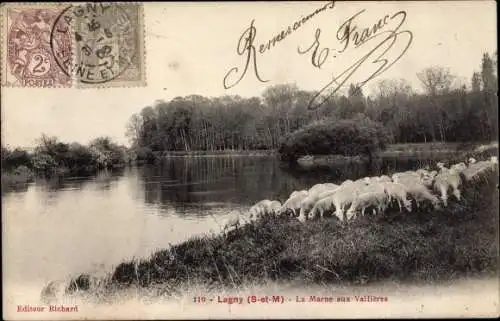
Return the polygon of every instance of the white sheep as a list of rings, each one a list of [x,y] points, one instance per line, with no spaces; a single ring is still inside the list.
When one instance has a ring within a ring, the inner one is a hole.
[[[385,182],[392,182],[392,180],[389,176],[385,175],[383,175],[379,177],[378,180],[378,181],[382,183]]]
[[[344,186],[349,185],[355,182],[351,181],[353,180],[347,179],[349,180],[344,180],[346,181],[342,182],[340,186]]]
[[[317,184],[312,187],[309,189],[309,193],[315,193],[319,191],[324,191],[324,190],[337,187],[338,185],[331,183],[324,183],[320,184]]]
[[[318,213],[319,215],[320,213],[321,218],[323,218],[325,212],[331,210],[334,205],[334,200],[333,195],[335,194],[331,194],[317,201],[314,206],[309,213],[308,216],[309,219],[314,219]]]
[[[402,174],[400,175],[395,176],[397,177],[393,177],[393,181],[397,183],[400,183],[405,185],[410,184],[414,184],[421,183],[421,179],[419,176],[413,175],[408,175]]]
[[[372,183],[362,186],[358,187],[358,189],[359,193],[371,191],[384,191],[383,186],[382,188],[381,183],[377,182],[372,182]]]
[[[259,212],[253,205],[249,210],[248,212],[248,216],[250,221],[255,221],[257,219]]]
[[[335,208],[335,215],[341,220],[343,220],[344,207],[352,203],[352,202],[358,194],[367,191],[372,191],[385,192],[378,184],[367,184],[359,182],[354,182],[345,186],[345,185],[333,190],[323,192],[319,196],[309,213],[307,218],[312,219],[319,213],[322,218],[325,212]],[[339,191],[343,193],[339,196],[335,196]]]
[[[317,201],[321,198],[325,197],[326,195],[334,192],[340,188],[337,184],[335,187],[323,189],[318,189],[314,192],[309,192],[307,197],[302,200],[300,207],[300,211],[299,215],[306,215],[306,213],[310,211]]]
[[[367,185],[371,183],[371,181],[369,178],[368,182],[363,178],[364,179],[359,179],[353,182],[353,184],[360,186],[362,186]]]
[[[420,180],[421,183],[428,188],[432,188],[432,187],[434,183],[434,178],[435,176],[428,175],[424,175]]]
[[[339,188],[323,192],[319,194],[316,200],[311,209],[310,202],[308,205],[310,206],[304,206],[304,212],[310,210],[308,216],[309,219],[315,218],[318,213],[323,217],[325,212],[330,210],[334,208],[335,198],[333,197],[338,190],[340,190],[340,186]],[[355,193],[359,192],[359,189],[353,189],[356,191]],[[340,214],[339,219],[342,220],[342,216]],[[357,184],[351,184],[352,187]],[[362,185],[365,186],[367,185]]]
[[[367,184],[369,184],[374,181],[374,178],[370,177],[365,177],[361,180]]]
[[[389,197],[389,201],[396,200],[399,207],[401,213],[403,206],[407,209],[407,211],[411,212],[411,203],[408,199],[408,194],[407,187],[403,184],[392,182],[385,182],[381,184]]]
[[[467,181],[474,181],[479,178],[483,174],[488,171],[493,170],[497,166],[495,162],[495,158],[493,158],[493,161],[489,160],[488,161],[470,162],[469,165],[462,173]]]
[[[388,201],[388,196],[385,192],[373,191],[371,192],[367,192],[359,194],[357,196],[352,203],[350,208],[348,209],[346,214],[347,216],[347,220],[350,220],[358,210],[361,210],[361,214],[364,216],[366,208],[372,206],[376,207],[379,212],[379,214],[386,205]]]
[[[418,172],[417,174],[417,171],[408,170],[408,171],[403,172],[402,174],[404,175],[408,175],[420,177],[421,176]]]
[[[295,197],[293,196],[305,194],[307,195],[308,191],[306,190],[301,190],[299,191],[294,191],[290,194],[289,199]]]
[[[482,169],[482,171],[490,170],[495,168],[498,163],[498,160],[496,156],[493,156],[488,160],[476,162],[473,166],[477,166],[477,167]]]
[[[445,172],[440,173],[434,178],[434,182],[433,189],[437,192],[441,192],[441,198],[443,202],[444,206],[447,206],[447,201],[448,197],[447,193],[450,188],[453,190],[453,194],[459,202],[461,199],[461,194],[459,189],[460,183],[461,185],[461,180],[459,172],[453,169],[450,169]]]
[[[266,199],[259,202],[252,206],[249,211],[250,213],[250,218],[251,220],[255,220],[261,217],[267,213],[268,209],[272,202],[272,201]]]
[[[223,232],[225,232],[232,227],[234,227],[236,230],[241,224],[241,220],[240,213],[237,211],[235,210],[230,212],[229,216],[225,221],[223,227]]]
[[[290,197],[287,201],[285,201],[281,209],[280,213],[277,214],[280,215],[289,211],[293,212],[293,216],[297,216],[297,210],[300,210],[302,201],[308,196],[308,192],[306,191],[302,191],[298,192],[294,195]]]
[[[417,172],[416,173],[420,175],[420,177],[423,177],[429,174],[429,171],[425,169],[419,169],[415,171]]]
[[[400,173],[396,173],[392,175],[392,181],[395,181],[401,178],[419,179],[421,176],[419,173],[411,171],[405,171],[407,172]]]
[[[439,204],[439,200],[436,196],[431,193],[427,187],[420,183],[410,182],[402,182],[401,184],[405,186],[407,191],[408,195],[415,199],[417,208],[419,208],[422,201],[430,201],[433,205],[436,210],[440,208]]]
[[[344,213],[345,207],[351,205],[354,200],[359,193],[362,186],[356,183],[352,183],[344,186],[342,186],[335,191],[337,192],[332,195],[333,202],[335,209],[335,214],[340,220],[344,220]]]
[[[339,189],[337,188],[333,189],[332,189],[324,191],[318,194],[318,200],[326,197],[331,195],[337,191]]]
[[[467,167],[467,166],[464,162],[460,162],[460,163],[452,165],[450,168],[451,169],[455,170],[459,172],[460,172],[464,171]]]
[[[280,202],[275,200],[270,203],[267,209],[267,214],[270,214],[278,216],[280,214],[282,205]]]
[[[382,194],[385,193],[385,190],[381,183],[377,182],[373,182],[373,183],[368,184],[361,186],[360,186],[354,191],[354,195],[356,196],[363,193],[367,193],[371,192],[378,193]],[[380,211],[385,211],[386,207],[380,209]]]
[[[483,172],[483,168],[479,166],[473,166],[476,164],[470,164],[469,167],[462,171],[462,173],[467,181],[473,181]]]
[[[447,204],[449,184],[447,180],[446,174],[442,173],[441,173],[436,176],[433,186],[434,191],[439,192],[441,196],[441,200],[446,208]]]

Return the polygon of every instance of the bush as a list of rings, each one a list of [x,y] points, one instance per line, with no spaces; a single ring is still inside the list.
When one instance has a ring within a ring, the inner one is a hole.
[[[334,154],[347,156],[366,155],[371,156],[384,149],[390,143],[391,138],[384,126],[363,116],[359,116],[349,120],[326,121],[315,123],[296,131],[284,138],[278,151],[282,160],[294,162],[302,156],[309,155],[329,155]]]
[[[19,148],[16,148],[12,151],[6,148],[2,147],[2,154],[1,152],[2,160],[2,169],[8,171],[12,170],[20,166],[25,166],[31,168],[31,161],[28,152]]]
[[[34,171],[36,175],[46,176],[59,175],[86,175],[94,173],[100,169],[107,168],[120,168],[126,165],[127,157],[127,147],[116,144],[109,137],[100,137],[95,139],[87,146],[75,142],[70,144],[59,142],[56,137],[49,137],[43,134],[34,150],[33,154],[16,147],[12,152],[10,149],[2,147],[2,171],[17,175],[11,172],[20,166],[23,166]]]
[[[135,150],[136,160],[139,163],[145,163],[143,162],[150,164],[155,162],[156,158],[151,148],[147,147],[140,147]]]
[[[40,174],[49,174],[53,172],[54,170],[58,165],[55,159],[51,156],[44,152],[36,152],[33,154],[32,161],[33,167],[35,171],[36,172]]]

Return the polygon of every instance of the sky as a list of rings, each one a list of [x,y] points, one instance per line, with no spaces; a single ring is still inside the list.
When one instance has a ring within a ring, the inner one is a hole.
[[[406,19],[398,30],[403,32],[385,57],[393,61],[409,43],[408,49],[391,67],[365,84],[364,89],[368,93],[380,79],[404,78],[416,89],[421,88],[416,73],[429,66],[441,66],[449,69],[460,78],[469,81],[473,71],[479,71],[483,52],[493,53],[496,49],[496,10],[494,1],[454,1],[428,2],[421,1],[375,2],[336,2],[333,9],[328,8],[314,15],[264,53],[256,52],[257,70],[265,84],[256,78],[253,64],[239,83],[228,89],[223,87],[223,77],[236,66],[241,75],[247,55],[237,55],[238,40],[254,20],[255,34],[254,45],[256,49],[296,22],[329,2],[322,2],[188,3],[144,3],[144,30],[146,86],[130,88],[21,88],[1,87],[2,145],[31,147],[42,133],[59,137],[62,141],[88,143],[92,138],[104,135],[126,145],[125,127],[130,116],[158,100],[169,100],[175,97],[196,94],[212,97],[225,95],[260,96],[266,87],[278,84],[293,83],[304,90],[319,90],[331,81],[333,75],[338,76],[370,50],[381,44],[377,37],[355,48],[352,30],[349,46],[343,53],[334,54],[345,46],[336,36],[340,26],[359,11],[366,10],[351,20],[351,26],[355,25],[360,32],[365,28],[373,28],[374,24],[382,25],[386,16],[390,17],[400,11],[406,11]],[[300,55],[297,48],[304,50],[312,45],[318,28],[322,31],[318,39],[319,49],[332,48],[320,69],[311,64],[311,52]],[[376,69],[369,60],[362,64],[346,83],[366,80]],[[379,30],[394,30],[401,19],[400,13]],[[2,48],[7,43],[3,35]],[[2,57],[2,67],[8,69]]]

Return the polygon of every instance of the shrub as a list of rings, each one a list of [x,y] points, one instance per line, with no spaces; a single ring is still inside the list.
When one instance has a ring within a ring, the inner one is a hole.
[[[366,155],[370,156],[381,150],[385,149],[390,142],[391,138],[384,126],[363,116],[358,116],[349,120],[325,121],[312,124],[292,133],[284,138],[278,151],[282,160],[294,162],[301,156],[310,155],[325,155],[336,154],[348,156],[362,155]]]
[[[2,147],[2,154],[1,152],[2,160],[2,166],[3,170],[9,171],[21,166],[31,167],[31,161],[28,152],[19,148],[16,148],[12,151],[6,148]]]
[[[55,159],[51,156],[43,152],[36,152],[33,154],[32,161],[33,167],[36,172],[42,174],[49,174],[53,172],[53,171],[58,165]]]
[[[149,163],[155,163],[153,162],[157,159],[156,158],[152,150],[148,147],[140,147],[135,150],[136,160],[137,162],[142,163],[144,162]]]

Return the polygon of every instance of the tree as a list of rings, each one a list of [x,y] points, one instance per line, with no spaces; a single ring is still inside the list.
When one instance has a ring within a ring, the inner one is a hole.
[[[291,115],[296,107],[298,99],[298,94],[299,90],[295,84],[285,84],[281,85],[277,85],[266,88],[262,95],[264,104],[269,110],[271,118],[275,120],[269,123],[269,131],[272,132],[272,143],[273,147],[276,147],[280,137],[290,132],[291,132],[292,122]]]
[[[90,150],[97,165],[102,168],[106,168],[120,166],[124,164],[125,158],[125,149],[113,142],[112,138],[105,136],[99,137],[92,140],[89,145]]]
[[[430,95],[434,96],[445,93],[449,91],[455,78],[451,73],[449,69],[437,66],[436,66],[426,68],[417,74],[417,76],[421,82],[425,91]]]
[[[1,154],[2,160],[2,170],[12,170],[20,166],[25,166],[31,168],[32,166],[30,156],[27,151],[20,148],[16,148],[11,150],[2,146],[2,150]]]
[[[126,136],[129,140],[130,143],[132,147],[135,147],[139,145],[141,137],[143,130],[143,121],[140,115],[135,113],[130,117],[129,121],[126,126]]]
[[[496,78],[494,74],[493,65],[494,64],[488,53],[484,53],[483,55],[482,62],[482,66],[481,73],[483,85],[484,90],[488,92],[496,92],[497,86],[497,82]]]
[[[472,78],[471,82],[472,92],[479,92],[481,89],[481,76],[478,72],[474,72]]]

